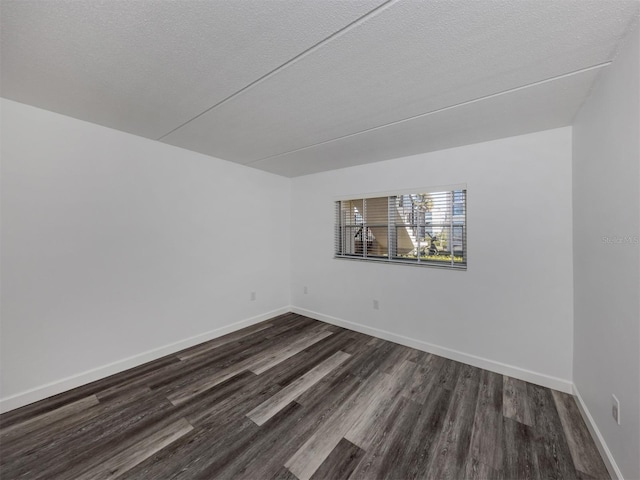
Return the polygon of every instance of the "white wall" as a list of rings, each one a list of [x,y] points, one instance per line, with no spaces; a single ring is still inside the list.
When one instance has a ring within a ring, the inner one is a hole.
[[[573,320],[571,174],[571,131],[569,127],[296,178],[292,181],[292,303],[302,311],[327,316],[407,337],[410,343],[481,366],[564,390],[570,389],[572,374],[572,324]],[[468,185],[468,271],[456,271],[333,259],[334,196],[454,184]],[[379,300],[380,310],[372,309],[373,298]],[[309,293],[303,294],[305,284]]]
[[[1,354],[3,407],[11,408],[166,353],[166,349],[114,365],[124,359],[246,319],[257,320],[289,304],[289,219],[290,183],[287,179],[10,101],[2,100],[2,333]],[[257,301],[250,302],[250,291],[257,291]]]
[[[578,391],[625,478],[640,479],[640,298],[640,120],[640,53],[637,23],[610,67],[604,72],[576,119],[573,132],[574,278],[575,300],[574,381]],[[616,394],[621,403],[621,426],[616,425],[611,415],[611,394]],[[609,243],[602,237],[607,237],[615,243]]]

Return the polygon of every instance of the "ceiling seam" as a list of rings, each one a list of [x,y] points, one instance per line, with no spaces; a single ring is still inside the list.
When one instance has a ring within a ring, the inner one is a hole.
[[[639,7],[637,14],[632,17],[627,27],[615,46],[611,55],[612,61],[609,63],[613,63],[616,59],[620,50],[625,42],[628,41],[628,33],[633,30],[635,24],[640,22],[640,9]],[[583,99],[573,116],[571,125],[574,124],[584,105],[588,101],[597,85],[599,78],[602,74],[601,71],[598,76],[589,89],[586,96]]]
[[[311,54],[333,40],[352,30],[372,17],[380,13],[401,0],[387,0],[365,14],[328,36],[318,42],[262,76],[210,107],[156,139],[159,141],[209,112],[217,108],[278,73]]]
[[[254,160],[247,163],[243,163],[243,165],[252,165],[259,162],[298,152],[362,134],[428,116],[489,99],[547,83],[589,71],[609,66],[613,61],[609,61],[598,64],[571,72],[549,78],[484,96],[424,113],[419,114],[409,117],[373,127],[313,144]]]

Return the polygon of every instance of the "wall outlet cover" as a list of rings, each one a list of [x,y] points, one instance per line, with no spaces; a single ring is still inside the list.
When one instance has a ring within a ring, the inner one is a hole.
[[[620,417],[620,403],[616,396],[612,394],[612,416],[619,426],[621,422]]]

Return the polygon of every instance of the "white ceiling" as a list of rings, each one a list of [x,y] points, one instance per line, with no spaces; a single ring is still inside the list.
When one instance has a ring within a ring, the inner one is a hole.
[[[616,47],[639,9],[639,0],[402,0],[386,2],[375,0],[88,0],[80,2],[57,0],[1,0],[1,92],[4,97],[199,152],[287,176],[296,176],[572,124],[597,75],[615,56]]]

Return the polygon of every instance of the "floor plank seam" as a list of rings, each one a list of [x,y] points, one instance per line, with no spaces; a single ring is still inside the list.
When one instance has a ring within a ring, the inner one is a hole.
[[[294,314],[287,314],[252,326],[0,416],[0,477],[5,478],[55,479],[228,478],[310,480],[347,478],[351,480],[429,478],[561,478],[586,480],[610,478],[573,396]]]

